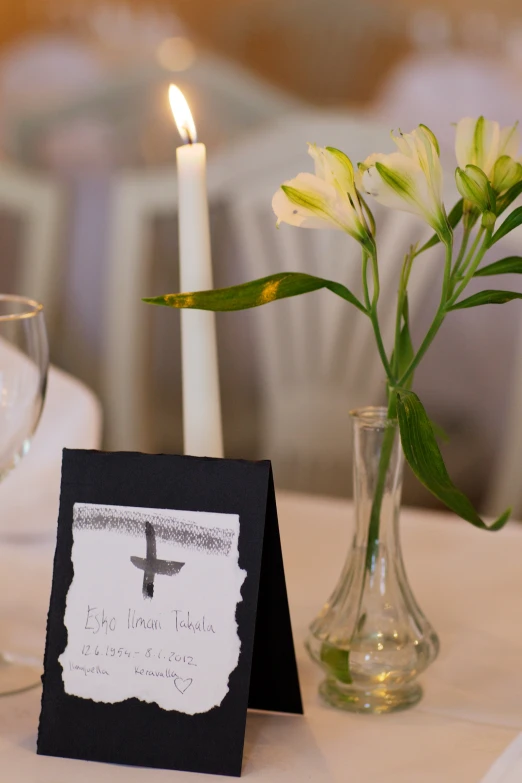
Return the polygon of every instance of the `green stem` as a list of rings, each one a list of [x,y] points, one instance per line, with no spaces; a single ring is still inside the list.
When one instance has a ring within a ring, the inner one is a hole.
[[[470,265],[467,272],[460,285],[452,295],[448,303],[449,307],[454,304],[473,276],[488,249],[488,244],[492,234],[492,230],[487,230],[485,234],[484,240],[477,254]],[[481,236],[482,232],[478,234]]]
[[[472,246],[467,255],[464,262],[459,265],[459,268],[454,270],[452,274],[452,289],[454,290],[455,285],[457,282],[457,272],[461,275],[466,272],[476,252],[485,230],[481,227],[476,236]],[[453,290],[452,293],[453,296]]]
[[[373,328],[380,357],[382,362],[389,382],[393,385],[395,381],[394,375],[386,354],[378,319],[377,308],[380,290],[377,257],[375,253],[371,257],[373,277],[373,294],[370,308],[369,315]]]
[[[377,256],[376,252],[374,252],[371,257],[373,278],[374,287],[373,290],[372,302],[372,306],[376,308],[378,301],[380,293],[380,281],[379,276]]]
[[[444,307],[449,295],[449,289],[451,278],[452,257],[453,249],[452,240],[446,244],[445,266],[444,269],[443,285],[441,295],[440,307]]]
[[[368,286],[367,276],[368,256],[367,252],[363,252],[362,267],[362,278],[364,294],[364,299],[368,314],[371,308]]]
[[[381,509],[386,485],[386,478],[393,449],[396,432],[395,426],[391,425],[386,427],[383,439],[379,463],[377,480],[371,509],[366,552],[366,569],[369,573],[373,572],[379,544],[380,524]],[[387,415],[387,419],[395,419],[397,415],[395,390],[390,388]]]
[[[393,385],[395,384],[395,378],[391,367],[387,357],[383,342],[377,315],[376,310],[372,307],[369,315],[371,320],[375,335],[378,351],[386,373],[389,382]]]
[[[379,460],[378,475],[371,510],[366,555],[366,568],[371,574],[375,561],[379,542],[380,520],[382,504],[386,483],[386,478],[393,449],[396,431],[395,426],[388,426],[385,432]],[[395,366],[392,373],[390,367],[383,361],[389,381],[387,418],[394,420],[397,415],[394,374],[398,368],[399,344],[403,306],[412,265],[415,255],[412,249],[405,258],[401,272],[399,287],[395,335]],[[384,351],[380,337],[380,331],[377,323],[374,327],[378,346],[381,357]],[[374,301],[372,305],[370,318],[376,314],[376,300],[374,294]],[[377,259],[372,259],[375,266]]]
[[[446,307],[449,294],[449,290],[451,275],[452,249],[452,243],[448,242],[446,246],[446,257],[443,283],[440,304],[432,323],[420,347],[415,356],[403,375],[398,381],[397,385],[400,387],[406,382],[418,365],[431,344],[441,325],[446,315]]]
[[[455,280],[458,274],[466,252],[468,246],[471,230],[469,227],[465,227],[464,229],[462,241],[459,253],[455,262],[451,275],[453,281]]]
[[[412,265],[415,255],[412,248],[409,253],[405,257],[401,272],[398,294],[395,327],[394,352],[394,365],[392,368],[396,377],[399,370],[399,349],[402,324],[403,311],[409,277]]]
[[[393,357],[394,361],[392,369],[396,377],[399,370],[399,354],[400,338],[402,319],[402,311],[404,298],[403,298],[401,289],[399,290],[396,315],[395,328],[394,351]]]
[[[395,438],[395,427],[389,426],[385,432],[379,461],[378,474],[371,510],[366,555],[366,570],[371,573],[373,569],[378,549],[381,511],[387,475]],[[451,276],[452,254],[453,247],[450,239],[446,244],[446,254],[444,274],[440,304],[434,319],[427,334],[416,355],[397,385],[402,386],[412,374],[434,338],[446,314],[446,304],[448,299]],[[396,415],[396,395],[393,383],[389,390],[388,411],[387,415],[388,419],[394,419]],[[411,265],[405,261],[401,283],[401,289],[405,291]]]

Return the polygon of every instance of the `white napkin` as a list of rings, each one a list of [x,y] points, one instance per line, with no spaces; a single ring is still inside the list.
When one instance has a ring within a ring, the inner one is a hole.
[[[522,734],[519,734],[508,747],[501,756],[497,759],[480,783],[521,783],[522,779]]]

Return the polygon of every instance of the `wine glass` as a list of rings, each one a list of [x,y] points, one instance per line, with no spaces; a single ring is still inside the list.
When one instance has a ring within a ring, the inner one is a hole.
[[[34,300],[14,295],[0,295],[0,481],[10,472],[27,452],[41,415],[45,397],[49,359],[49,353],[43,306]],[[41,673],[41,666],[8,652],[0,651],[0,695],[21,691],[38,684]]]

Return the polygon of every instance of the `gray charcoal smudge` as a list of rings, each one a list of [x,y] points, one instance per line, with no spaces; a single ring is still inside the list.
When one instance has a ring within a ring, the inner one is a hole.
[[[74,504],[73,528],[77,530],[103,530],[121,533],[142,539],[146,533],[146,524],[152,525],[158,540],[175,543],[187,549],[202,552],[212,555],[228,556],[232,546],[234,534],[233,529],[210,528],[204,527],[180,518],[166,518],[153,510],[122,507],[114,507],[92,504],[78,504]]]

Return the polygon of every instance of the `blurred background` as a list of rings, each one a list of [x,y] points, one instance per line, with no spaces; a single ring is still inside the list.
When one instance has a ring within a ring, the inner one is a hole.
[[[0,290],[43,297],[47,309],[53,362],[87,383],[103,401],[107,447],[176,452],[182,451],[179,313],[142,304],[139,297],[178,290],[175,153],[179,141],[167,101],[167,85],[174,80],[188,96],[201,140],[207,144],[215,284],[220,287],[274,271],[301,269],[344,281],[354,277],[356,247],[349,238],[322,239],[284,227],[276,234],[269,198],[283,179],[311,168],[304,141],[338,145],[357,160],[373,152],[390,150],[389,130],[427,123],[441,140],[449,207],[456,198],[453,187],[453,123],[463,116],[483,114],[506,125],[522,117],[522,12],[516,0],[438,0],[79,0],[0,0]],[[226,454],[231,457],[273,458],[278,486],[312,492],[347,495],[351,492],[349,408],[382,401],[383,389],[367,327],[324,292],[245,313],[217,316]],[[512,437],[517,409],[522,310],[516,304],[457,313],[448,320],[417,375],[415,387],[433,418],[451,437],[444,451],[452,478],[484,509],[503,499],[504,455],[520,457]],[[377,211],[387,238],[386,265],[391,297],[402,254],[425,230],[415,219],[396,219]],[[413,333],[420,334],[437,305],[440,256],[435,250],[418,276]],[[431,497],[408,479],[405,502],[431,504]],[[493,259],[520,252],[520,236],[513,235]]]

